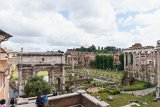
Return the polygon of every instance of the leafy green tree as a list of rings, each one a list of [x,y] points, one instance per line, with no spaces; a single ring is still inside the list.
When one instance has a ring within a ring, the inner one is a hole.
[[[91,44],[93,45],[89,47],[88,50],[90,52],[96,52],[96,48],[95,45]]]
[[[100,46],[98,46],[98,50],[100,50]]]
[[[52,89],[50,84],[44,80],[43,79],[42,77],[35,76],[35,77],[28,79],[26,84],[24,88],[24,91],[27,97],[32,97],[44,94],[48,94],[52,92],[51,91]]]
[[[100,60],[100,56],[98,54],[96,57],[96,68],[100,69],[101,61]]]
[[[113,56],[108,56],[108,67],[112,69],[113,69],[113,64],[114,60]]]
[[[101,50],[103,50],[103,47],[101,47]]]
[[[91,67],[93,67],[99,69],[107,69],[108,68],[113,69],[113,60],[114,62],[113,56],[109,55],[111,56],[101,55],[96,55],[96,56],[95,60],[90,63]]]
[[[118,70],[124,70],[124,54],[120,54],[119,56],[120,64],[118,66]]]
[[[108,59],[106,55],[104,58],[104,69],[107,69],[108,61]]]

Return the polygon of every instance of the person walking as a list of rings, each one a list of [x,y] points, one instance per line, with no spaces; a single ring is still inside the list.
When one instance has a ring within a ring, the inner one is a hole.
[[[43,107],[43,100],[41,96],[37,96],[36,102],[37,106],[38,107]]]
[[[6,103],[5,105],[6,101],[7,100],[3,99],[0,101],[0,107],[6,107]]]
[[[48,102],[48,97],[46,93],[43,98],[43,107],[49,107]]]
[[[10,101],[11,107],[14,107],[15,101],[13,97],[12,97]]]

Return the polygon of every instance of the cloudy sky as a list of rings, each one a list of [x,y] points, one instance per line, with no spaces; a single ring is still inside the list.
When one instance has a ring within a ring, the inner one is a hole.
[[[121,48],[125,48],[130,46],[134,43],[141,43],[144,45],[156,45],[156,41],[160,38],[160,0],[0,0],[0,28],[14,36],[6,42],[2,44],[3,46],[16,51],[20,51],[20,48],[23,47],[25,51],[41,51],[54,50],[52,51],[61,50],[66,50],[67,48],[71,48],[83,46],[89,46],[93,44],[98,47],[99,46],[116,46]]]

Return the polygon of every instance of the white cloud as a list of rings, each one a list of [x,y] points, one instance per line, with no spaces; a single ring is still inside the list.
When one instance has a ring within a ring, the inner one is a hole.
[[[145,12],[152,11],[152,10],[160,8],[160,1],[158,0],[113,0],[115,1],[111,0],[112,4],[113,4],[115,9],[117,13],[121,13],[134,12]]]
[[[34,0],[30,1],[26,0],[10,0],[8,1],[4,0],[0,0],[0,29],[4,30],[14,36],[4,44],[10,48],[14,50],[20,50],[20,47],[24,47],[24,50],[29,51],[36,51],[59,50],[65,50],[68,48],[78,47],[82,45],[87,46],[93,44],[102,46],[113,45],[120,47],[128,47],[135,42],[141,42],[145,44],[151,44],[155,43],[158,38],[159,33],[160,33],[158,29],[160,14],[159,10],[160,2],[157,0],[114,0],[114,2],[110,0],[84,0],[86,1],[78,0],[43,0]],[[126,17],[117,18],[117,15],[122,13],[127,15],[127,12],[138,12],[134,15],[130,15]],[[119,31],[117,27],[126,27],[128,26],[133,26],[130,31]],[[69,11],[67,18],[60,11]]]

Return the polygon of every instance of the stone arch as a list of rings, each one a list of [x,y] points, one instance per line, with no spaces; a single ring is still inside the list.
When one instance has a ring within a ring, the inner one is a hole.
[[[58,80],[59,86],[59,90],[62,91],[66,89],[64,88],[65,82],[65,55],[63,53],[47,52],[22,52],[18,54],[19,61],[17,65],[18,69],[18,78],[19,92],[19,96],[21,96],[24,94],[22,93],[21,92],[21,88],[22,90],[25,84],[24,80],[25,81],[30,77],[32,77],[36,75],[39,71],[43,71],[43,70],[48,72],[48,82],[53,86],[53,90],[55,86],[55,77],[59,77],[60,80]]]

